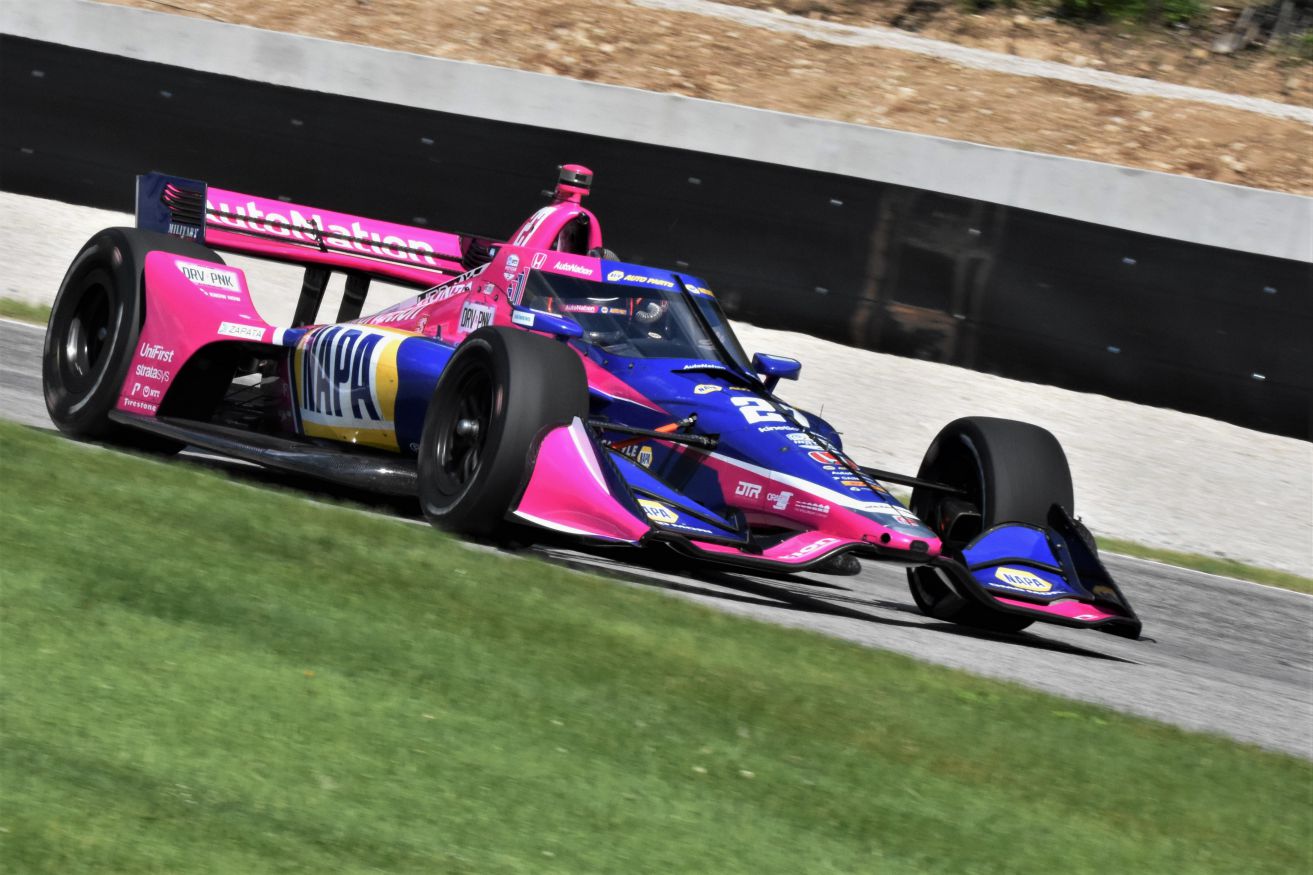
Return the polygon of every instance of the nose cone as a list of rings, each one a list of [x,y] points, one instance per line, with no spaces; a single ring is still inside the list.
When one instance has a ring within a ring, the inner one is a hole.
[[[940,539],[923,526],[921,532],[911,532],[901,529],[895,529],[874,521],[869,528],[873,530],[863,535],[863,540],[887,550],[894,550],[908,553],[911,559],[928,560],[938,556],[942,550],[942,543]]]

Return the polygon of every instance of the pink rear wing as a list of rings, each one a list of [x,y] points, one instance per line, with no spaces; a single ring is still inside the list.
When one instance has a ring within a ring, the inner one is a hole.
[[[198,241],[215,249],[381,277],[424,289],[463,272],[472,247],[485,249],[493,241],[399,224],[216,188],[202,182],[152,173],[138,176],[137,221],[139,227]]]

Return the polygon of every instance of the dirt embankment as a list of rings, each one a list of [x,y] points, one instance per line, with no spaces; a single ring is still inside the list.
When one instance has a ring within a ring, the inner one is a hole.
[[[449,0],[436,5],[414,0],[349,0],[326,9],[322,2],[246,0],[110,0],[116,3],[383,47],[995,145],[1107,162],[1301,194],[1313,194],[1313,125],[1199,103],[1129,95],[1090,86],[966,69],[950,62],[891,49],[843,46],[694,14],[640,8],[624,0]],[[925,24],[919,32],[973,45],[1295,103],[1313,101],[1310,68],[1276,56],[1204,59],[1170,33],[1091,32],[1028,16],[975,15],[959,12]],[[832,3],[834,16],[865,24],[878,20],[877,3],[860,4],[864,18],[853,19],[855,4]]]

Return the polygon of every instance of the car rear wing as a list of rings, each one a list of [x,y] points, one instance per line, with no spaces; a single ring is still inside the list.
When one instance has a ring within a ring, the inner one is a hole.
[[[358,317],[372,276],[421,289],[431,287],[489,260],[498,241],[381,221],[212,187],[203,182],[157,173],[137,176],[136,217],[138,227],[192,240],[217,250],[306,265],[306,274],[296,318],[313,322],[331,271],[347,273],[347,292],[338,321]]]

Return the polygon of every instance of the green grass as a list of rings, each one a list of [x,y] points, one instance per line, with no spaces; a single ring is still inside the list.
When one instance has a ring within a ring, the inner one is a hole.
[[[1135,543],[1098,535],[1097,540],[1101,550],[1142,558],[1150,559],[1177,566],[1215,574],[1313,594],[1313,579],[1282,571],[1250,565],[1231,559],[1205,556],[1143,546]]]
[[[879,873],[1308,872],[1313,764],[806,633],[742,620],[646,590],[624,587],[532,561],[476,553],[428,529],[231,484],[209,472],[90,449],[44,434],[0,423],[0,842],[0,860],[14,873],[514,872]]]
[[[50,309],[49,305],[32,304],[9,298],[0,297],[0,317],[38,324],[45,324],[49,322]]]

